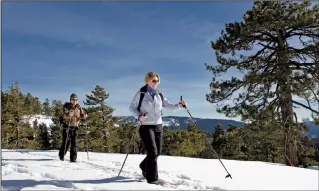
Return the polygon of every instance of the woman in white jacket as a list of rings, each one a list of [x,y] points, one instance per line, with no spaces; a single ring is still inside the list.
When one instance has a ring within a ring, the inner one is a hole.
[[[145,80],[146,85],[141,88],[135,95],[130,105],[129,109],[132,114],[141,124],[139,131],[140,136],[145,146],[147,151],[147,155],[145,159],[140,163],[140,167],[142,171],[143,176],[146,178],[148,183],[156,183],[158,179],[157,159],[161,152],[162,148],[163,127],[162,124],[162,108],[167,108],[173,110],[181,108],[187,104],[182,100],[177,104],[172,104],[167,100],[165,96],[158,91],[157,88],[160,83],[160,77],[157,73],[153,72],[146,73]]]

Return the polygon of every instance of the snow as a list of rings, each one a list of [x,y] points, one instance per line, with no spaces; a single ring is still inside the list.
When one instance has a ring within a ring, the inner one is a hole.
[[[169,119],[163,120],[163,126],[174,127],[176,127],[180,125],[177,120],[176,120],[172,118],[167,118]]]
[[[54,125],[53,120],[52,122],[52,118],[53,117],[44,115],[38,114],[40,115],[24,116],[23,117],[25,122],[28,122],[31,126],[32,127],[33,127],[33,123],[36,119],[38,123],[38,125],[43,124],[45,124],[48,128],[52,125]]]
[[[222,160],[233,179],[225,178],[227,174],[219,160],[213,159],[202,159],[182,157],[160,156],[158,160],[159,166],[159,177],[165,180],[180,184],[177,186],[164,186],[149,184],[142,178],[139,164],[146,155],[129,155],[124,166],[120,177],[117,177],[126,155],[124,154],[100,153],[89,153],[89,161],[86,152],[78,152],[78,163],[69,163],[69,151],[66,156],[66,161],[60,161],[58,158],[58,151],[15,150],[6,150],[2,149],[2,185],[5,190],[111,190],[172,190],[176,189],[183,190],[212,190],[216,191],[221,190],[318,190],[318,170],[293,167],[289,167],[284,165],[253,161]]]
[[[52,116],[48,116],[39,114],[38,115],[24,116],[23,115],[24,122],[28,122],[31,126],[32,127],[33,127],[33,123],[36,119],[38,121],[38,125],[44,123],[48,128],[49,130],[51,125],[54,125],[54,122],[52,120],[53,117]],[[164,120],[163,123],[164,125],[171,126],[178,126],[179,124],[176,120],[172,118],[173,119]],[[125,118],[121,120],[123,121],[132,122],[134,118],[128,117],[123,117]],[[116,127],[120,127],[118,126],[120,125],[115,123],[114,126]]]

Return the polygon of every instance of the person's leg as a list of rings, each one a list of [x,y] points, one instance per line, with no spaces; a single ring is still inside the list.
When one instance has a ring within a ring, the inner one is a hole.
[[[71,132],[70,136],[71,141],[70,156],[70,161],[72,162],[76,162],[77,158],[77,129],[73,129],[69,131]]]
[[[157,178],[158,180],[158,165],[157,161],[158,157],[161,153],[162,149],[163,135],[163,129],[161,124],[158,125],[157,124],[154,130],[155,136],[155,142],[157,150],[156,155],[155,162],[156,160],[155,166],[156,164],[156,171],[154,172],[156,180]]]
[[[146,156],[142,162],[141,162],[139,166],[142,171],[143,176],[146,178],[146,166],[145,168],[146,162]],[[145,153],[145,146],[142,140],[139,145],[139,153]],[[141,137],[141,134],[140,135]]]
[[[141,126],[139,130],[142,141],[143,141],[147,151],[147,156],[141,164],[142,168],[145,168],[147,182],[152,182],[157,180],[157,166],[156,161],[157,149],[155,140],[154,127],[156,126],[152,126],[151,125],[147,126]]]
[[[59,150],[59,154],[60,160],[64,160],[64,157],[67,152],[69,145],[69,135],[67,131],[67,128],[63,127],[62,134],[62,144]]]
[[[155,140],[157,148],[157,157],[161,154],[162,150],[163,140],[163,128],[161,124],[157,124],[159,125],[156,125],[155,132]]]
[[[145,179],[146,177],[146,157],[145,157],[142,162],[141,162],[139,166],[142,171],[142,175],[143,175]]]
[[[145,132],[144,128],[148,128],[148,126],[142,126],[144,125],[140,126],[139,130],[139,134],[141,138],[141,141],[143,144],[145,148]],[[142,175],[146,178],[146,157],[145,157],[142,162],[141,162],[139,166],[142,171]]]

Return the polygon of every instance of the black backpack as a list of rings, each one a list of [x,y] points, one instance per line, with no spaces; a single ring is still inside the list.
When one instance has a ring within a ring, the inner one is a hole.
[[[144,86],[139,90],[142,92],[140,95],[139,103],[137,109],[140,113],[140,108],[142,103],[143,97],[144,99],[145,94],[147,91],[147,87],[146,85]],[[163,99],[163,95],[160,91],[156,90],[156,92],[160,95],[162,102],[164,98]],[[161,115],[163,115],[162,112],[161,110]]]

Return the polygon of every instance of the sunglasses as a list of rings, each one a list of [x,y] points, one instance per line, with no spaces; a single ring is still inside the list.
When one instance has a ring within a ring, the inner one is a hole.
[[[158,83],[160,81],[158,80],[152,80],[153,83]]]
[[[70,99],[73,101],[77,101],[79,99]]]

